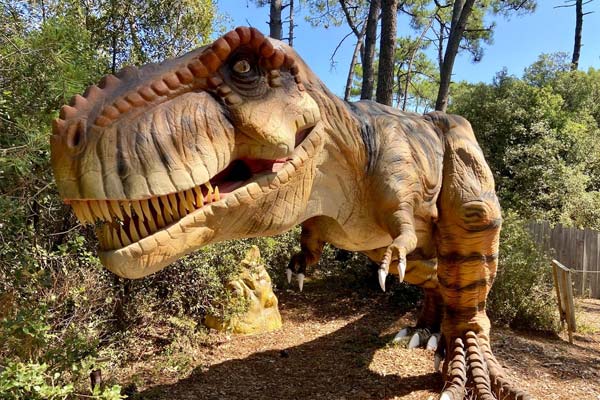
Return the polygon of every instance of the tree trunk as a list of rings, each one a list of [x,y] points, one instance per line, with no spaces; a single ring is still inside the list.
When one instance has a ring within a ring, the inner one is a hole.
[[[293,48],[294,30],[294,0],[289,0],[289,33],[288,42],[291,48],[292,46]]]
[[[345,101],[349,101],[351,91],[354,72],[358,57],[361,51],[364,35],[365,37],[366,23],[362,29],[356,43],[348,73],[345,91],[344,98]]]
[[[382,0],[381,4],[382,22],[380,45],[380,51],[377,86],[376,93],[376,101],[382,104],[392,106],[394,75],[394,58],[396,39],[396,32],[397,10],[398,0]]]
[[[270,5],[270,19],[269,23],[270,31],[270,37],[280,40],[282,39],[282,21],[281,17],[282,11],[282,0],[271,0]]]
[[[459,46],[466,28],[467,22],[472,10],[473,6],[475,0],[456,0],[454,4],[449,36],[440,73],[440,85],[435,107],[437,111],[446,111],[448,103],[449,90],[451,81],[452,72],[456,56],[458,52]]]
[[[377,32],[377,23],[379,18],[380,2],[379,0],[372,0],[370,6],[366,27],[363,62],[363,78],[361,92],[361,99],[371,100],[373,96],[374,78],[374,63]]]
[[[571,70],[577,70],[580,56],[581,44],[581,39],[583,20],[583,0],[576,0],[576,6],[575,4],[576,12],[576,19],[575,34],[573,56],[572,54]]]

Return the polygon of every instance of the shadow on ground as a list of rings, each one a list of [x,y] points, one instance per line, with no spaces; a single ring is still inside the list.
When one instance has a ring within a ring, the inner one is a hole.
[[[226,342],[226,348],[217,349],[204,365],[195,368],[188,377],[173,383],[154,386],[136,395],[134,399],[330,399],[341,400],[410,398],[426,399],[442,390],[443,383],[440,375],[432,372],[431,352],[389,346],[394,333],[401,326],[414,322],[414,314],[401,314],[398,305],[388,294],[360,293],[315,286],[312,291],[300,294],[292,291],[283,291],[279,294],[285,323],[281,331],[254,337],[238,338]],[[598,378],[598,336],[590,336],[593,346],[569,345],[559,338],[514,332],[507,329],[493,329],[493,348],[500,361],[516,384],[531,392],[536,398],[545,399],[552,395],[561,394],[557,399],[574,398],[567,393],[576,391],[578,397],[583,399],[597,389],[594,380]]]
[[[339,301],[331,302],[331,294],[320,299],[320,294],[318,289],[307,298],[303,295],[288,293],[284,298],[290,319],[304,320],[303,315],[294,312],[294,308],[303,309],[310,305],[306,318],[328,319],[339,318],[341,312],[352,313],[356,316],[363,312],[368,312],[337,330],[307,342],[280,350],[270,350],[255,353],[245,358],[229,360],[205,368],[197,367],[188,377],[173,384],[155,386],[137,395],[134,399],[165,399],[169,398],[184,399],[385,399],[408,394],[417,390],[441,390],[442,382],[440,375],[433,373],[404,377],[394,374],[386,375],[368,368],[376,352],[386,346],[393,339],[391,334],[382,334],[394,322],[398,320],[389,309],[389,301],[376,301],[383,309],[374,308],[373,299],[368,299],[371,303],[367,305],[364,299],[357,299],[355,295],[341,296]],[[286,332],[284,327],[284,334],[301,334],[301,331]]]

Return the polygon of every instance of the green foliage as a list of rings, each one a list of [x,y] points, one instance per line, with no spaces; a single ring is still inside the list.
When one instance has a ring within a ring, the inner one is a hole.
[[[260,251],[266,267],[275,282],[278,282],[294,251],[299,250],[299,242],[298,231],[292,231],[277,237],[254,238],[226,242],[205,247],[155,274],[144,279],[131,282],[132,305],[139,301],[152,301],[149,297],[160,299],[161,307],[173,315],[187,315],[199,320],[208,313],[215,315],[227,316],[244,310],[243,305],[231,303],[227,291],[223,290],[223,285],[240,271],[240,263],[252,245],[256,245]]]
[[[58,386],[54,381],[60,374],[51,376],[47,373],[48,365],[44,364],[35,364],[11,363],[0,373],[0,394],[7,399],[30,399],[34,400],[39,399],[64,399],[73,392],[73,385]]]
[[[99,399],[120,399],[120,387],[108,385],[106,389],[88,393],[90,369],[118,365],[118,340],[128,335],[119,321],[128,301],[123,284],[101,267],[96,257],[92,228],[79,226],[56,192],[49,163],[49,138],[51,121],[57,117],[60,106],[111,70],[130,62],[142,62],[176,55],[207,40],[217,19],[211,0],[189,0],[174,4],[162,2],[110,2],[102,0],[84,3],[61,0],[40,2],[0,2],[0,361],[0,398],[14,399],[71,398],[80,394]]]
[[[599,119],[600,112],[596,99],[600,90],[600,74],[591,68],[588,72],[570,71],[565,57],[561,55],[550,56],[542,55],[540,60],[527,69],[523,80],[510,76],[505,71],[498,74],[492,84],[472,84],[462,83],[455,86],[450,111],[464,116],[470,121],[495,176],[498,192],[504,208],[518,211],[523,218],[542,219],[574,226],[600,229],[598,215],[600,148],[597,138],[600,134]]]
[[[488,298],[487,308],[490,318],[497,323],[508,325],[512,328],[557,332],[559,330],[558,315],[556,309],[556,301],[553,291],[552,275],[550,265],[550,259],[540,251],[531,237],[523,221],[519,219],[517,215],[509,212],[504,214],[504,220],[500,243],[500,255],[496,280]]]
[[[51,400],[66,399],[77,394],[72,384],[60,384],[61,375],[59,372],[51,373],[47,364],[11,362],[0,371],[0,393],[2,399],[11,400]],[[91,395],[86,395],[86,398],[101,400],[118,400],[126,398],[120,394],[121,390],[120,385],[114,385],[103,389],[97,386]]]

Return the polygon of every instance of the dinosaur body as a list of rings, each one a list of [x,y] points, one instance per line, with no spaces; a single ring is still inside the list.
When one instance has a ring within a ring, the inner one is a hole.
[[[448,382],[441,399],[462,399],[469,384],[480,399],[525,396],[507,383],[489,347],[489,321],[485,313],[485,301],[495,273],[501,217],[492,177],[468,122],[460,117],[437,113],[421,116],[402,112],[370,102],[346,103],[332,95],[292,49],[249,28],[237,28],[210,45],[161,64],[126,69],[116,76],[111,75],[63,108],[52,137],[52,162],[59,191],[83,223],[99,221],[100,259],[107,268],[123,277],[138,278],[157,271],[182,256],[208,244],[236,238],[275,235],[303,222],[302,250],[293,261],[307,266],[317,261],[325,241],[352,251],[362,251],[381,265],[380,277],[390,272],[427,289],[426,311],[418,323],[431,326],[441,323],[446,353],[444,372]]]

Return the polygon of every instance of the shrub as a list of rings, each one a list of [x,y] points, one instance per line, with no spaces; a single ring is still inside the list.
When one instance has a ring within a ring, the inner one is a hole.
[[[558,331],[559,327],[556,309],[556,300],[553,290],[552,276],[549,257],[539,250],[526,228],[524,223],[515,213],[507,212],[504,216],[504,220],[500,243],[500,251],[497,276],[488,299],[487,308],[491,319],[497,323],[507,325],[513,328],[519,328],[546,331]]]

